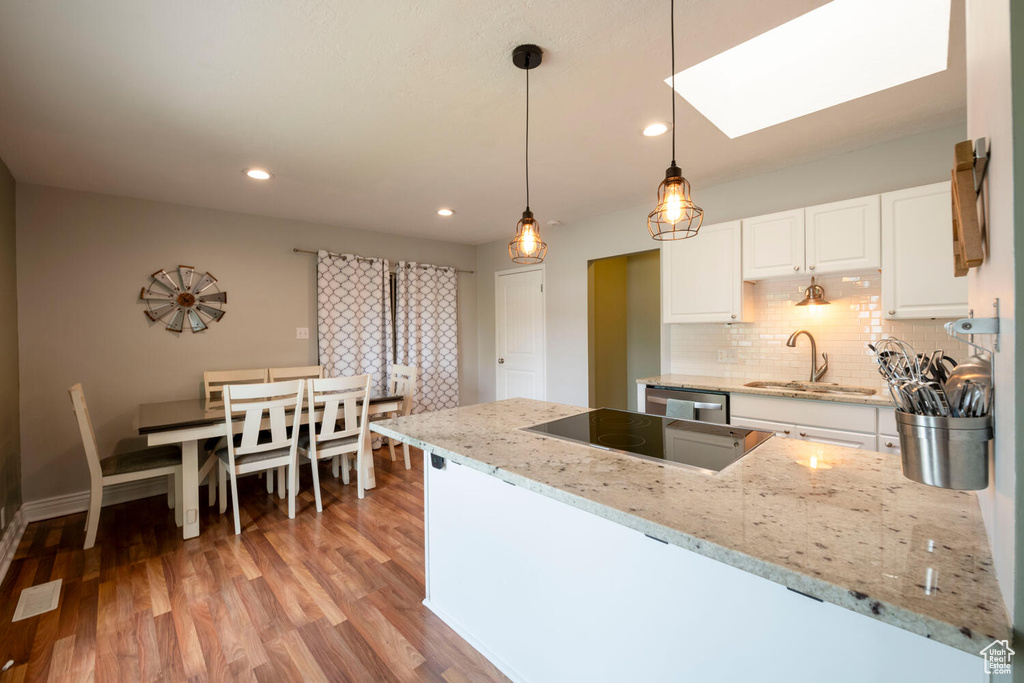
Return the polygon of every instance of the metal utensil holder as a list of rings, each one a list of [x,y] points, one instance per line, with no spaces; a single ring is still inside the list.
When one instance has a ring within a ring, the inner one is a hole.
[[[896,410],[895,414],[900,441],[903,474],[911,480],[936,487],[960,490],[982,490],[988,487],[988,445],[993,436],[991,416],[963,418],[918,415]]]

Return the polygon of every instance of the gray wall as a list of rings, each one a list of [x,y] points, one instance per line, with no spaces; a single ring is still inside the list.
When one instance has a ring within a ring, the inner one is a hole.
[[[660,374],[660,336],[661,323],[660,296],[661,292],[660,277],[660,249],[631,255],[626,258],[627,268],[627,318],[626,323],[627,339],[626,354],[627,409],[633,411],[638,410],[635,379]]]
[[[162,203],[17,184],[18,302],[20,313],[21,443],[24,498],[27,502],[82,491],[88,488],[88,472],[66,389],[75,382],[83,383],[102,450],[110,450],[121,437],[131,435],[137,404],[199,396],[203,370],[316,364],[315,256],[291,253],[294,246],[474,268],[475,247]],[[223,320],[204,333],[178,335],[147,323],[138,295],[151,272],[185,263],[213,274],[229,295]],[[476,277],[459,274],[459,324],[461,401],[476,402]],[[311,340],[296,341],[296,327],[310,327]]]
[[[16,270],[15,182],[4,162],[0,159],[0,505],[5,511],[4,526],[9,525],[12,517],[21,504],[20,434],[19,429],[18,319]]]
[[[941,181],[948,180],[953,144],[965,138],[964,126],[959,125],[889,142],[860,150],[711,187],[695,187],[693,195],[696,203],[704,208],[706,222],[713,223]],[[581,304],[587,297],[587,263],[591,260],[652,249],[653,243],[646,230],[646,216],[654,205],[647,204],[543,231],[549,247],[546,262],[547,400],[583,406],[588,404],[588,360],[582,351],[587,348],[587,308]],[[503,241],[480,246],[477,257],[479,314],[480,401],[495,399],[494,307],[494,271],[512,268],[506,252],[507,244]],[[667,370],[669,345],[664,325],[661,343],[661,368]],[[660,178],[657,167],[651,170],[651,195],[652,201]],[[542,225],[545,219],[542,206],[534,207]]]
[[[1008,610],[1014,605],[1014,549],[1015,479],[1017,442],[1015,425],[1016,391],[1015,382],[1009,380],[1017,375],[1015,352],[1015,271],[1018,267],[1014,253],[1014,160],[1010,28],[1010,3],[1006,0],[990,0],[986,2],[968,2],[966,19],[967,93],[968,115],[966,139],[987,137],[992,150],[985,191],[988,243],[985,263],[969,273],[969,302],[978,317],[994,316],[992,305],[994,298],[1000,299],[1000,351],[993,355],[993,371],[995,379],[995,435],[991,486],[978,495],[992,547],[996,573]],[[982,337],[988,345],[992,340]]]

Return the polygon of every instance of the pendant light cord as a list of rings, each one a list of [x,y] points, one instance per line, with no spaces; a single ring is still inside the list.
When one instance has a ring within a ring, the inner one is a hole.
[[[676,166],[676,115],[675,68],[675,52],[674,29],[674,0],[671,0],[670,7],[671,60],[672,70],[671,78],[672,100],[672,167]]]
[[[525,168],[526,190],[526,208],[529,212],[530,197],[529,188],[529,69],[529,54],[526,58],[526,126],[525,149]]]

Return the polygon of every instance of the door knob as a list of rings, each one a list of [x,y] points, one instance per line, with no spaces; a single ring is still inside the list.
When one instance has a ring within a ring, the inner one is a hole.
[[[893,309],[891,309],[888,311],[889,315],[894,315],[896,311]]]
[[[790,430],[786,429],[788,430],[783,430],[783,433],[788,435],[789,433],[790,435]]]
[[[800,431],[799,436],[804,437],[808,436],[807,435],[805,432],[801,432]]]
[[[810,265],[809,268],[811,270],[815,270],[815,265]]]
[[[505,363],[505,359],[503,358],[499,358],[498,361],[499,364],[503,364]]]
[[[794,265],[794,271],[799,271],[800,269],[799,265]]]
[[[893,448],[894,444],[890,441],[891,442],[887,442],[884,444],[886,448]]]

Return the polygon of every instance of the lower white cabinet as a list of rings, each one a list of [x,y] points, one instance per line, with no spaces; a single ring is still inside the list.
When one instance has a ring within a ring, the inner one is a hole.
[[[845,683],[923,681],[934,683],[983,682],[982,659],[861,614],[793,592],[786,587],[517,486],[448,459],[444,469],[434,469],[426,456],[426,606],[513,680],[528,682],[714,681],[721,683]]]
[[[661,255],[662,281],[662,323],[749,322],[753,321],[752,284],[742,282],[741,267],[741,225],[739,221],[704,226],[697,237],[663,243]]]
[[[777,437],[794,439],[847,447],[869,450],[876,450],[876,435],[872,433],[862,433],[820,428],[803,425],[753,419],[736,416],[730,421],[734,425],[754,429],[774,432]]]
[[[956,278],[953,274],[954,265],[952,240],[951,193],[949,181],[881,194],[882,256],[881,278],[883,314],[886,318],[897,319],[960,317],[968,314],[968,286],[966,277]]]

